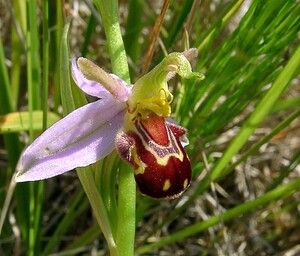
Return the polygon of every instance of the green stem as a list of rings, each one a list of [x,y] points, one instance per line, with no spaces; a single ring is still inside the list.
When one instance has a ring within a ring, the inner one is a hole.
[[[49,31],[48,23],[49,17],[48,13],[49,9],[48,0],[44,0],[43,3],[43,90],[42,99],[43,119],[43,129],[44,131],[47,127],[47,123],[48,101],[48,79],[49,69],[48,71],[49,65],[49,39],[48,35]]]
[[[110,56],[112,63],[112,69],[113,73],[119,76],[125,81],[129,83],[130,81],[130,77],[127,59],[124,45],[122,37],[119,23],[118,12],[118,1],[114,0],[110,1],[100,0],[95,0],[94,2],[96,6],[100,12],[106,36],[107,44],[109,51]]]
[[[119,175],[119,181],[118,204],[118,225],[116,241],[118,249],[121,255],[127,256],[134,255],[134,247],[135,229],[136,225],[135,221],[136,207],[135,209],[136,193],[135,182],[133,172],[131,166],[123,163],[120,170]]]
[[[26,49],[27,67],[28,99],[29,121],[29,138],[32,142],[34,138],[33,125],[33,111],[40,109],[40,60],[39,51],[38,26],[36,11],[37,9],[37,0],[31,1],[27,0],[26,3],[27,18],[26,35]],[[29,227],[28,250],[28,255],[35,255],[38,250],[40,236],[39,235],[40,220],[42,205],[41,201],[37,200],[41,195],[43,185],[41,183],[37,188],[37,184],[30,183],[29,186],[29,192],[30,196],[29,205]]]
[[[135,223],[136,192],[133,170],[128,170],[127,166],[123,168],[120,168],[119,175],[118,202],[118,221],[116,238],[116,244],[119,255],[134,255]],[[126,54],[120,28],[118,14],[118,1],[116,0],[109,1],[99,0],[95,0],[94,2],[101,15],[106,36],[109,52],[112,63],[112,71],[128,83],[130,83],[130,77]]]

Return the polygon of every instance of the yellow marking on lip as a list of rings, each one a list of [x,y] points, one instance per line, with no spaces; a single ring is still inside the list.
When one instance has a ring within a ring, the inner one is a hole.
[[[170,188],[171,184],[169,179],[165,180],[163,187],[163,191],[166,191]]]
[[[188,179],[185,179],[183,185],[184,190],[187,186],[188,184]]]
[[[170,158],[173,157],[177,158],[178,159],[182,162],[184,157],[183,153],[179,146],[175,136],[170,130],[167,130],[168,134],[169,143],[168,148],[170,145],[170,141],[173,141],[174,143],[174,147],[178,149],[180,151],[177,153],[170,153],[166,155],[163,157],[158,156],[157,152],[154,151],[146,142],[143,138],[143,137],[137,129],[135,131],[139,136],[145,149],[153,155],[156,159],[158,165],[165,166],[168,164]],[[149,140],[152,140],[148,133],[147,132],[142,126],[141,129],[142,129]],[[167,146],[160,146],[157,144],[156,143],[157,147],[165,148]]]
[[[134,170],[135,174],[135,175],[142,174],[144,174],[145,170],[147,167],[147,165],[143,162],[139,160],[137,161],[139,162],[134,162],[138,164],[139,168]],[[135,159],[136,161],[136,158]]]

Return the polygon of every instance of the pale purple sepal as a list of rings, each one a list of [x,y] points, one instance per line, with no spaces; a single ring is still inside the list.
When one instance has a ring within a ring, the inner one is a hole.
[[[123,125],[124,119],[125,103],[121,104],[110,95],[108,97],[86,105],[74,111],[48,129],[29,146],[23,155],[22,162],[22,169],[17,174],[16,181],[20,182],[46,179],[63,173],[71,170],[77,167],[86,166],[95,162],[101,159],[113,151],[114,147],[114,142],[117,132]]]
[[[121,101],[127,101],[129,96],[130,96],[130,93],[133,87],[133,84],[127,84],[126,82],[116,75],[111,73],[110,76],[111,76],[117,81],[119,85],[125,88],[124,92],[126,92],[122,95],[121,96]]]
[[[80,89],[86,93],[86,94],[99,98],[104,98],[108,96],[111,96],[111,93],[101,84],[95,81],[90,80],[86,79],[80,70],[77,64],[76,59],[72,58],[72,75],[73,79]],[[124,93],[122,96],[121,101],[127,101],[132,85],[129,85],[123,80],[117,76],[113,74],[109,74],[117,83],[120,87],[119,91],[123,91]]]
[[[102,86],[102,85],[97,82],[89,80],[84,77],[82,73],[79,69],[76,62],[76,59],[72,59],[72,75],[73,79],[79,88],[87,94],[98,98],[105,98],[112,95]]]

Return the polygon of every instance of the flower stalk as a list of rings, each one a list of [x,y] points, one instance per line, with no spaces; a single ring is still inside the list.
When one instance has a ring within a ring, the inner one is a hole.
[[[102,20],[106,36],[106,40],[112,64],[112,69],[113,73],[117,75],[121,78],[128,83],[130,82],[130,77],[127,59],[124,45],[120,28],[119,21],[118,5],[118,1],[114,0],[109,1],[101,0],[93,0],[96,6],[100,13]]]
[[[135,224],[136,198],[136,186],[133,171],[126,170],[124,163],[119,170],[118,205],[117,233],[115,237],[119,255],[134,255]],[[101,0],[97,0],[95,3],[99,10],[102,18],[111,59],[113,73],[117,75],[129,84],[130,82],[130,77],[127,59],[124,45],[119,24],[118,11],[118,1],[116,0],[109,1]],[[112,179],[116,179],[115,175]]]

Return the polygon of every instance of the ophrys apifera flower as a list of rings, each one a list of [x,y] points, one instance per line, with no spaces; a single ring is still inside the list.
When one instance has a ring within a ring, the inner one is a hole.
[[[87,166],[105,157],[115,149],[123,159],[134,167],[136,181],[140,191],[144,194],[156,198],[173,198],[178,196],[189,186],[191,178],[191,166],[188,158],[184,150],[186,143],[186,130],[170,118],[173,95],[169,91],[167,82],[176,73],[185,78],[204,78],[201,74],[192,72],[188,57],[197,54],[196,49],[191,49],[183,53],[172,53],[151,71],[142,77],[133,85],[129,85],[115,75],[107,73],[92,62],[84,58],[72,61],[72,76],[79,88],[87,94],[99,99],[77,109],[53,125],[42,134],[27,148],[22,156],[22,169],[16,174],[16,180],[20,182],[46,179],[66,172],[78,167]]]

